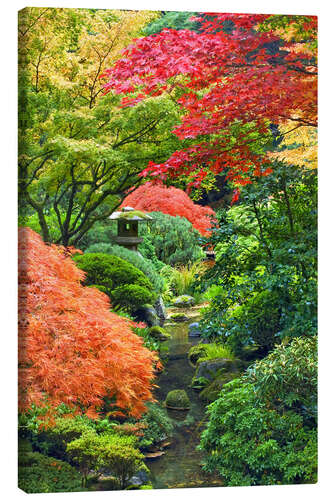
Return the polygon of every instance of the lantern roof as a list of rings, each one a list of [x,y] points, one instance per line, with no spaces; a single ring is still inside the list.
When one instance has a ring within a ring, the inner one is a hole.
[[[134,208],[128,206],[126,207],[122,207],[121,211],[117,211],[112,213],[108,218],[112,220],[141,221],[154,220],[151,216],[146,213],[139,210],[135,210]]]

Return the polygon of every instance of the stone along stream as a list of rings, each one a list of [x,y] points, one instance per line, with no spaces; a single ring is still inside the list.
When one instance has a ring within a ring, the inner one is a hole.
[[[223,485],[222,481],[218,476],[209,474],[202,470],[201,465],[203,454],[196,449],[200,439],[200,434],[203,430],[205,418],[205,403],[200,400],[196,391],[189,387],[195,370],[188,361],[187,354],[192,345],[198,343],[198,338],[188,338],[188,328],[190,323],[196,320],[193,316],[189,321],[176,324],[165,323],[164,327],[171,335],[171,339],[167,342],[169,349],[169,356],[164,370],[156,382],[159,387],[155,391],[156,398],[162,403],[165,399],[168,392],[174,389],[184,389],[188,394],[191,404],[190,411],[166,410],[174,425],[174,429],[171,444],[164,455],[158,458],[147,460],[147,465],[151,472],[151,480],[154,488],[206,487],[219,486]],[[187,314],[188,310],[183,312]]]

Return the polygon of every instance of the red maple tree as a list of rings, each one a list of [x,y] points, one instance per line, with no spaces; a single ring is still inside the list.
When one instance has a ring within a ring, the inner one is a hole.
[[[19,408],[23,412],[34,404],[40,407],[50,407],[50,413],[63,402],[78,413],[83,413],[96,419],[104,397],[113,398],[115,411],[139,417],[145,409],[145,402],[152,399],[151,385],[154,374],[153,366],[157,357],[143,346],[142,338],[136,335],[131,328],[132,322],[111,312],[108,297],[96,289],[80,285],[85,273],[78,269],[63,247],[45,244],[39,235],[29,228],[20,228],[19,233]]]
[[[173,187],[167,187],[161,184],[155,184],[148,182],[138,187],[133,193],[126,197],[121,206],[130,206],[136,209],[146,211],[157,211],[174,216],[180,216],[185,218],[203,235],[208,235],[211,227],[211,216],[215,216],[215,212],[209,206],[202,206],[194,203],[186,193],[180,189]]]
[[[200,34],[194,31],[165,29],[160,33],[135,40],[124,52],[124,57],[103,74],[109,79],[104,88],[106,93],[112,91],[126,95],[123,99],[123,106],[133,105],[147,96],[151,97],[167,92],[172,93],[176,87],[182,94],[178,101],[184,112],[182,123],[172,131],[181,139],[193,139],[193,144],[173,153],[167,161],[158,165],[150,162],[141,175],[164,180],[182,175],[188,176],[190,186],[199,187],[209,171],[218,174],[224,170],[236,186],[248,183],[255,176],[266,175],[271,172],[267,159],[255,146],[272,140],[270,125],[288,121],[294,124],[289,131],[300,126],[315,127],[317,123],[317,84],[315,54],[315,45],[317,30],[317,18],[312,16],[283,16],[284,27],[279,30],[274,19],[278,16],[238,14],[208,14],[197,20],[201,22]],[[227,22],[232,29],[224,29]]]

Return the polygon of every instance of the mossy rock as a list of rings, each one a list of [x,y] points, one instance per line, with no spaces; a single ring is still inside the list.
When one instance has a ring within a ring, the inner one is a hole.
[[[188,360],[189,360],[191,364],[195,366],[198,359],[202,357],[205,353],[205,344],[201,344],[201,343],[191,347],[188,353]]]
[[[179,307],[190,307],[194,306],[195,302],[195,300],[192,296],[188,295],[182,295],[177,297],[172,301],[172,302],[174,306]]]
[[[159,326],[160,322],[159,318],[153,305],[147,303],[143,305],[135,312],[135,317],[138,321],[142,321],[146,323],[149,327],[158,326]]]
[[[151,326],[153,327],[149,328],[148,333],[154,338],[160,341],[166,341],[170,339],[171,337],[171,335],[163,328],[159,326]]]
[[[219,375],[213,381],[202,390],[199,395],[199,398],[206,402],[211,402],[215,401],[218,397],[224,385],[234,379],[240,376],[240,372],[230,372]]]
[[[188,396],[185,390],[173,390],[168,393],[165,401],[165,405],[167,408],[179,410],[186,410],[190,409],[190,401]]]
[[[197,367],[194,375],[192,379],[192,385],[196,385],[198,379],[203,378],[207,379],[212,382],[219,374],[233,371],[233,361],[229,359],[223,358],[218,358],[212,360],[202,361],[197,363]]]
[[[174,314],[170,314],[169,318],[173,321],[178,322],[184,322],[189,320],[189,319],[185,314],[181,313],[172,313]]]

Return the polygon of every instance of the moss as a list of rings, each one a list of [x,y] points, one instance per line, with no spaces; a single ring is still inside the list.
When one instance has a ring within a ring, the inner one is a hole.
[[[170,315],[170,319],[171,319],[177,322],[183,322],[188,320],[189,319],[185,314],[179,313],[174,313]]]
[[[174,306],[179,307],[190,307],[194,305],[195,301],[195,300],[192,296],[188,295],[182,295],[177,297],[172,301],[172,302]]]
[[[198,344],[191,347],[188,353],[188,358],[191,364],[195,365],[199,358],[203,357],[205,353],[206,349],[206,344]]]
[[[188,396],[185,390],[171,390],[167,395],[165,402],[165,406],[172,409],[186,410],[190,408],[190,401]]]
[[[136,218],[134,217],[139,217],[146,220],[151,220],[151,217],[147,214],[139,210],[129,210],[131,211],[126,211],[122,212],[118,219],[127,219],[125,220]]]
[[[236,378],[240,376],[240,372],[229,372],[220,375],[216,377],[213,381],[202,390],[199,395],[199,398],[207,402],[211,402],[215,401],[218,397],[220,392],[225,384]]]
[[[159,340],[164,341],[162,340],[167,340],[171,338],[171,335],[163,328],[159,326],[151,326],[153,327],[149,328],[148,333],[153,337]]]

